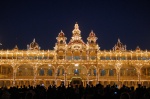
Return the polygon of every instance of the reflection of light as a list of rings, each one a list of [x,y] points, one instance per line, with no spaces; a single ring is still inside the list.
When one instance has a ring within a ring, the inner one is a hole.
[[[51,66],[51,64],[47,65],[50,66]]]
[[[75,64],[75,65],[77,68],[79,64]]]
[[[76,70],[77,72],[77,69]]]
[[[0,43],[1,46],[3,44],[1,43]]]

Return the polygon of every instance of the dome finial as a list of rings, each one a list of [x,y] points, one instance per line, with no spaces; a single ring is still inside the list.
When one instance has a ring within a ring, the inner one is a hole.
[[[118,38],[118,42],[120,42],[120,38]]]
[[[61,29],[61,34],[63,32]]]
[[[35,42],[35,38],[34,37],[33,42]]]
[[[74,27],[75,29],[79,29],[79,27],[77,23],[77,21]]]

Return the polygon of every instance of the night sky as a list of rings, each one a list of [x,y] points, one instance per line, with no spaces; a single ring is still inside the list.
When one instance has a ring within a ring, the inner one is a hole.
[[[67,44],[72,36],[72,31],[74,28],[74,24],[77,22],[81,31],[81,35],[85,43],[87,42],[87,38],[92,29],[98,38],[97,42],[101,48],[99,49],[104,50],[104,49],[109,50],[114,46],[119,38],[123,44],[126,44],[128,50],[133,50],[138,46],[143,50],[147,49],[150,50],[150,0],[109,0],[60,0],[34,1],[20,0],[18,2],[14,2],[15,0],[8,1],[6,0],[1,0],[0,3],[0,42],[3,44],[0,49],[13,49],[16,44],[18,45],[19,49],[26,49],[28,44],[30,44],[35,37],[37,43],[40,45],[41,49],[45,50],[49,49],[53,50],[56,42],[56,38],[62,29],[67,38]]]

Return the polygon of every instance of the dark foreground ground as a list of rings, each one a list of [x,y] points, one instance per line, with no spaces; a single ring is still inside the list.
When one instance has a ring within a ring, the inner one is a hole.
[[[5,87],[0,88],[0,99],[150,99],[150,88],[147,88],[143,86],[139,85],[138,86],[135,90],[134,87],[128,87],[124,86],[119,89],[118,90],[117,85],[112,86],[108,85],[105,87],[102,86],[104,85],[98,84],[96,86],[88,85],[85,87],[79,86],[79,87],[77,86],[74,88],[71,86],[66,87],[62,85],[56,88],[55,86],[49,86],[47,89],[43,86],[38,85],[35,87],[31,86],[25,87],[27,86],[20,87],[22,88],[15,87],[11,87],[8,89]]]

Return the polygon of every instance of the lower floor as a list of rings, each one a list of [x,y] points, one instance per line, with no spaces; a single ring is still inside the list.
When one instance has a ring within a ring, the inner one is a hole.
[[[140,83],[138,79],[132,80],[133,79],[127,80],[122,80],[118,81],[117,79],[100,79],[100,77],[97,81],[97,79],[84,79],[80,77],[73,77],[70,79],[44,79],[40,78],[36,79],[14,79],[16,80],[12,79],[0,79],[0,87],[8,86],[6,87],[16,86],[20,87],[25,85],[26,86],[34,86],[38,85],[45,86],[46,88],[51,85],[61,86],[59,85],[63,84],[67,87],[69,85],[71,85],[75,87],[75,86],[79,86],[81,85],[85,87],[86,87],[87,83],[88,85],[92,85],[94,86],[99,83],[103,85],[104,87],[108,85],[118,85],[118,87],[120,87],[124,85],[129,87],[134,86],[136,88],[138,84],[141,84],[143,86],[150,87],[150,80],[140,80]]]

